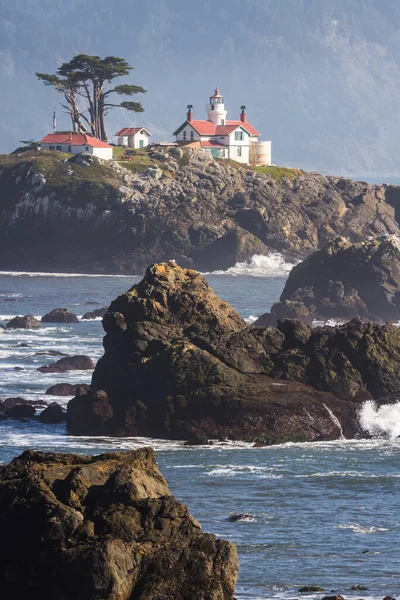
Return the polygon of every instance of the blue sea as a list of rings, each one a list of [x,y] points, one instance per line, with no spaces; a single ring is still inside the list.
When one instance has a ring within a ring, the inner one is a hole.
[[[138,448],[149,444],[156,449],[160,468],[174,494],[186,504],[205,530],[236,543],[241,561],[236,593],[238,600],[321,598],[333,591],[347,598],[381,599],[387,595],[400,595],[400,551],[397,545],[400,532],[400,404],[379,409],[367,402],[360,413],[361,424],[374,435],[368,440],[342,440],[326,443],[291,444],[255,449],[245,443],[218,443],[209,447],[189,448],[178,442],[140,438],[105,438],[73,437],[66,434],[64,425],[45,426],[36,421],[0,421],[0,462],[8,461],[28,448],[83,453]],[[71,325],[43,325],[36,331],[0,331],[1,399],[18,396],[49,402],[55,400],[65,405],[69,399],[44,396],[49,386],[62,381],[90,383],[90,373],[42,374],[35,369],[55,359],[35,353],[53,350],[74,354],[86,354],[97,360],[102,354],[102,324],[99,320]],[[55,307],[67,307],[78,315],[109,302],[138,281],[140,277],[69,275],[62,274],[0,273],[0,322],[4,323],[15,315],[33,314],[39,318]],[[278,299],[291,266],[276,255],[268,258],[255,256],[249,264],[240,264],[226,272],[206,274],[207,279],[220,296],[230,302],[249,323]],[[299,588],[308,585],[324,587],[325,593],[299,594]],[[240,512],[249,515],[244,521],[230,522],[229,517]],[[367,587],[365,591],[351,590],[356,585]]]

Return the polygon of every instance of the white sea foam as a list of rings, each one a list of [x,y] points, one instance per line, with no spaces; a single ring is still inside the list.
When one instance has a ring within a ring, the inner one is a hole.
[[[379,532],[388,531],[389,529],[387,528],[374,526],[366,527],[361,525],[357,523],[353,524],[345,524],[336,526],[336,529],[347,529],[351,530],[355,533],[362,534],[373,534]]]
[[[264,277],[275,277],[286,276],[296,264],[287,262],[281,254],[277,253],[273,253],[267,256],[261,255],[255,255],[248,261],[236,263],[236,265],[224,271],[220,270],[204,273],[206,275],[220,275],[241,276]]]
[[[359,414],[359,421],[363,430],[374,436],[384,436],[394,440],[400,436],[400,402],[378,406],[374,401],[370,400],[364,403]]]
[[[258,318],[259,317],[252,315],[248,315],[250,316],[244,319],[245,321],[248,325],[252,325]]]
[[[54,273],[44,272],[8,271],[0,271],[0,276],[27,277],[50,277],[65,278],[74,277],[97,278],[111,277],[118,278],[122,278],[141,277],[138,275],[127,275],[97,274],[93,274],[71,273]]]
[[[208,472],[207,475],[212,477],[219,476],[232,477],[237,475],[241,475],[246,473],[250,473],[259,477],[264,478],[279,479],[283,477],[283,475],[277,474],[275,473],[276,469],[272,467],[261,467],[250,465],[216,465],[215,468]]]

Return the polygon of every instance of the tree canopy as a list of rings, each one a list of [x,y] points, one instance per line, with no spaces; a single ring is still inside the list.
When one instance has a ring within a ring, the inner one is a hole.
[[[84,133],[90,132],[92,136],[107,142],[105,118],[111,108],[119,107],[138,113],[145,111],[139,102],[125,100],[119,101],[119,97],[124,96],[130,97],[147,92],[144,88],[131,84],[114,85],[114,80],[119,77],[127,76],[133,68],[122,58],[111,56],[104,58],[83,54],[78,54],[69,61],[62,64],[55,74],[36,73],[37,77],[47,86],[53,87],[64,96],[64,100],[61,104],[63,108],[71,117],[73,132]]]

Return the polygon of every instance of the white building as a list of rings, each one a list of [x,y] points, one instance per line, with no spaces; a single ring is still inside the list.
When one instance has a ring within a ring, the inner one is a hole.
[[[135,128],[124,128],[115,134],[118,140],[117,143],[118,146],[133,148],[134,149],[147,147],[149,144],[149,138],[151,135],[145,128],[141,127]]]
[[[192,105],[188,105],[187,120],[173,133],[178,144],[202,149],[215,157],[222,158],[230,158],[243,164],[266,165],[271,165],[271,141],[259,141],[260,134],[251,124],[247,122],[246,107],[242,106],[239,120],[227,120],[227,107],[222,96],[216,88],[214,95],[210,97],[210,102],[206,107],[208,120],[194,120],[192,112]]]
[[[110,145],[96,138],[94,138],[86,134],[64,133],[57,133],[49,134],[42,139],[40,143],[43,150],[55,150],[71,154],[78,154],[83,152],[88,153],[105,160],[109,160],[113,158],[113,147]]]

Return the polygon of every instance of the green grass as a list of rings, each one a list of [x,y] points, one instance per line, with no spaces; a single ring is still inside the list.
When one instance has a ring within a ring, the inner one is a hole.
[[[59,152],[41,150],[37,151],[27,152],[20,156],[14,155],[0,155],[0,170],[5,167],[4,172],[0,179],[0,183],[4,192],[3,196],[8,204],[12,204],[19,199],[22,189],[31,187],[26,175],[31,167],[33,173],[42,173],[46,180],[46,184],[40,195],[48,195],[54,191],[58,200],[68,205],[81,207],[100,197],[104,200],[116,198],[121,181],[117,173],[108,165],[99,163],[97,159],[93,156],[93,163],[89,166],[80,166],[74,163],[71,155]],[[21,180],[18,185],[14,184],[16,175],[21,175]],[[72,170],[72,174],[68,173]]]
[[[275,166],[257,166],[252,168],[252,170],[264,174],[269,175],[281,184],[283,177],[288,177],[286,178],[292,179],[303,174],[302,170],[295,168],[291,168]]]

